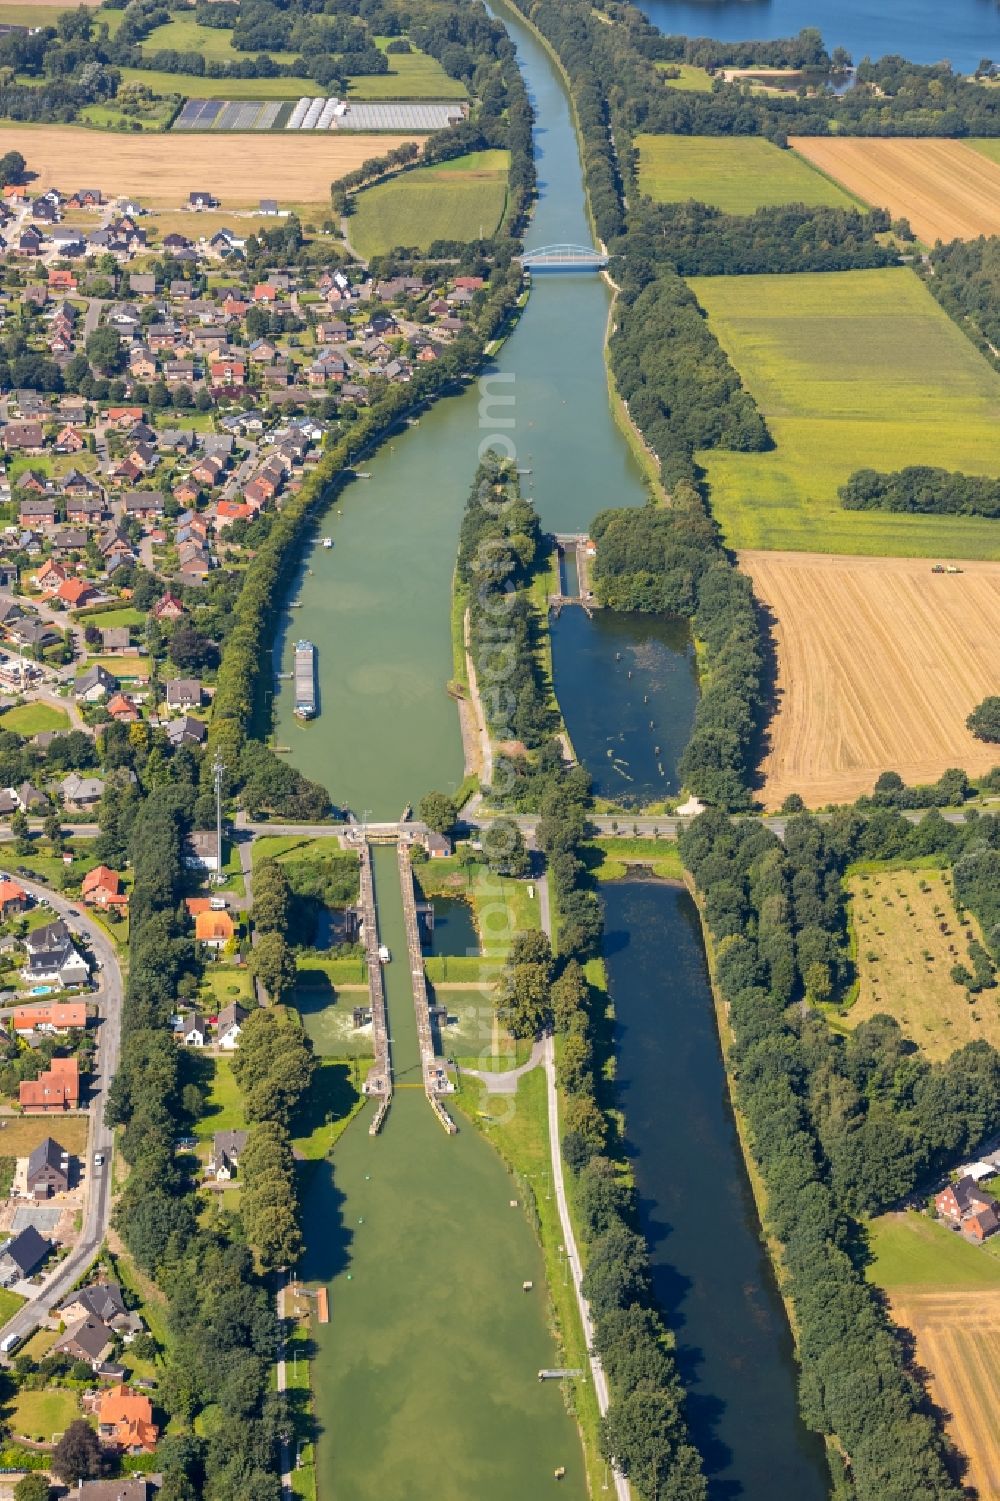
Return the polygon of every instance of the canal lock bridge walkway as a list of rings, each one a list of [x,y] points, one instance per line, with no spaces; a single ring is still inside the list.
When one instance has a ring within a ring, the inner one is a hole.
[[[552,539],[556,547],[559,591],[548,596],[548,606],[557,617],[565,605],[576,605],[582,607],[590,618],[599,604],[589,586],[590,539],[586,533],[555,533]],[[566,565],[570,556],[575,561],[575,590]]]
[[[363,1094],[379,1101],[368,1131],[373,1136],[380,1132],[392,1103],[394,1084],[390,1037],[372,855],[372,839],[383,844],[395,844],[406,937],[410,984],[415,1012],[423,1088],[436,1117],[448,1134],[456,1134],[457,1128],[441,1097],[454,1092],[455,1086],[448,1073],[445,1060],[437,1055],[434,1042],[429,999],[423,961],[409,842],[399,831],[378,830],[360,840],[360,913],[366,961],[373,1034],[374,1059],[363,1084]]]

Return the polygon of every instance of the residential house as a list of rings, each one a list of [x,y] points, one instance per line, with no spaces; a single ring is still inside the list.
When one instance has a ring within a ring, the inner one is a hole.
[[[143,1476],[108,1480],[96,1480],[78,1481],[76,1486],[67,1494],[66,1501],[154,1501],[159,1487]]]
[[[136,723],[141,717],[138,707],[132,698],[126,694],[119,691],[109,699],[106,706],[109,715],[116,723]]]
[[[194,1012],[179,1019],[179,1024],[176,1028],[176,1034],[181,1042],[188,1047],[200,1048],[205,1046],[208,1039],[208,1025],[205,1017],[200,1012]]]
[[[16,883],[10,880],[0,880],[0,919],[5,919],[13,915],[19,914],[27,910],[30,905],[30,899],[26,891]]]
[[[166,683],[166,703],[172,708],[180,708],[185,709],[201,706],[203,698],[202,684],[196,679],[177,679]]]
[[[205,190],[196,190],[189,193],[188,208],[198,211],[219,208],[220,202],[214,194]]]
[[[243,1025],[250,1013],[238,1003],[232,1002],[219,1012],[216,1023],[216,1041],[220,1048],[231,1051],[238,1047]]]
[[[203,722],[188,715],[170,721],[166,727],[167,738],[174,747],[184,744],[203,744],[207,738],[207,727]]]
[[[126,1384],[118,1384],[99,1394],[96,1406],[99,1436],[121,1452],[128,1453],[154,1452],[159,1431],[152,1419],[152,1406],[149,1398],[133,1391]]]
[[[430,858],[449,858],[454,851],[449,837],[428,829],[416,834],[416,842],[422,846]]]
[[[78,1108],[80,1103],[80,1085],[77,1059],[73,1058],[53,1058],[50,1068],[40,1073],[37,1079],[21,1081],[19,1085],[19,1103],[25,1114],[50,1114]]]
[[[55,526],[57,508],[54,498],[42,498],[22,501],[19,508],[19,518],[21,525],[33,528],[51,528]]]
[[[59,1307],[60,1320],[68,1325],[84,1318],[93,1317],[123,1334],[136,1333],[143,1329],[142,1320],[136,1315],[130,1313],[124,1303],[120,1285],[115,1282],[102,1280],[72,1292]]]
[[[35,1199],[46,1199],[55,1194],[68,1192],[70,1182],[70,1155],[60,1144],[50,1137],[45,1137],[32,1151],[27,1159],[26,1178],[27,1195]]]
[[[236,1174],[240,1157],[245,1149],[248,1138],[248,1132],[243,1130],[227,1130],[214,1133],[212,1154],[207,1165],[207,1172],[219,1181],[230,1181]]]
[[[111,654],[127,652],[130,648],[131,644],[130,632],[127,626],[100,628],[101,648],[104,654]]]
[[[165,496],[159,491],[134,491],[124,496],[124,509],[126,516],[145,521],[162,516],[165,505]]]
[[[122,877],[115,871],[104,865],[100,865],[87,872],[81,884],[81,894],[85,904],[99,907],[103,909],[114,908],[122,909],[127,907],[128,899],[122,888]]]
[[[218,872],[220,865],[218,843],[216,831],[195,830],[190,834],[184,856],[184,863],[187,868],[207,872]]]
[[[175,595],[167,593],[153,606],[152,613],[153,617],[158,620],[178,620],[185,612],[184,605]]]
[[[48,1256],[52,1249],[52,1243],[41,1235],[33,1226],[28,1226],[7,1242],[0,1253],[0,1286],[9,1287],[30,1275]]]
[[[86,449],[86,441],[79,431],[77,427],[67,424],[58,433],[54,444],[55,452],[61,454],[78,453]]]
[[[221,949],[234,938],[236,927],[228,912],[210,911],[197,914],[195,921],[195,934],[197,941],[215,949]]]
[[[84,1001],[69,1002],[39,1002],[15,1008],[12,1019],[15,1033],[22,1034],[37,1032],[51,1035],[65,1033],[72,1030],[85,1030],[87,1023],[87,1007]]]
[[[51,983],[66,986],[83,984],[89,979],[89,966],[74,946],[69,930],[60,919],[28,932],[24,940],[27,956],[22,973],[26,981],[33,983]]]
[[[935,1206],[939,1215],[969,1238],[981,1242],[1000,1229],[1000,1201],[980,1188],[973,1176],[966,1174],[935,1196]]]
[[[105,1363],[114,1348],[113,1331],[101,1320],[92,1316],[88,1316],[80,1320],[69,1324],[65,1332],[53,1345],[53,1351],[90,1366],[94,1370]]]
[[[73,811],[86,811],[95,808],[103,795],[105,784],[103,780],[97,777],[81,775],[75,772],[67,773],[60,785],[60,791],[64,805]]]
[[[69,609],[75,609],[80,608],[99,599],[99,591],[88,580],[79,578],[68,578],[61,583],[55,592],[55,598]]]
[[[156,279],[154,273],[144,273],[130,272],[129,277],[129,289],[132,293],[142,296],[154,296],[156,291]]]
[[[73,686],[74,698],[96,704],[118,688],[117,680],[101,664],[96,664],[75,678]]]

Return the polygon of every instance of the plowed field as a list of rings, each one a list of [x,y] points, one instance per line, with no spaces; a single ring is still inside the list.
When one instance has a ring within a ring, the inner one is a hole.
[[[896,770],[909,783],[928,783],[952,766],[983,775],[997,762],[997,747],[976,740],[965,727],[965,716],[1000,682],[1000,563],[965,563],[959,575],[933,575],[926,560],[858,558],[813,554],[745,552],[739,556],[763,605],[770,612],[778,666],[778,708],[769,728],[769,746],[761,767],[766,805],[776,808],[790,792],[799,792],[810,806],[850,800],[871,789],[881,771]]]
[[[1000,166],[961,142],[947,139],[906,139],[816,138],[790,138],[790,143],[801,156],[873,206],[888,208],[894,217],[906,217],[917,236],[928,244],[1000,233]]]

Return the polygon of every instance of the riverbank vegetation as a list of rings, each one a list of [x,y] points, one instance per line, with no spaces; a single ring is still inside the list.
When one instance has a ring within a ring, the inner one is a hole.
[[[812,1427],[836,1438],[851,1458],[850,1483],[858,1500],[901,1492],[918,1473],[928,1496],[959,1496],[948,1474],[947,1457],[891,1325],[867,1291],[851,1216],[876,1214],[913,1190],[919,1182],[963,1159],[1000,1126],[1000,1055],[985,1041],[972,1042],[936,1064],[905,1044],[897,1021],[878,1014],[845,1038],[832,1031],[809,1001],[827,999],[849,982],[850,956],[844,925],[843,872],[857,858],[936,852],[954,863],[955,887],[989,926],[994,910],[984,894],[996,862],[1000,827],[991,816],[955,827],[932,812],[916,827],[891,810],[862,805],[838,811],[826,826],[804,813],[788,819],[784,846],[758,823],[734,824],[722,815],[705,814],[681,835],[681,852],[702,893],[704,920],[715,950],[715,980],[729,1011],[735,1041],[730,1056],[736,1102],[747,1125],[751,1149],[767,1190],[766,1225],[782,1247],[782,1270],[797,1322],[803,1413]]]
[[[542,626],[532,595],[534,579],[539,570],[549,571],[538,515],[530,501],[522,497],[516,466],[492,451],[485,455],[476,473],[463,516],[455,582],[467,602],[469,613],[469,644],[485,720],[493,741],[516,741],[528,749],[537,749],[558,724],[549,706],[551,685],[543,680],[539,642]]]

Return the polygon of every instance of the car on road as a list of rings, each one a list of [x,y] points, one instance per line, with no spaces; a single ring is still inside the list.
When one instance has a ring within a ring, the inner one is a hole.
[[[96,1153],[93,1160],[95,1170],[102,1168],[105,1162],[105,1153]]]

